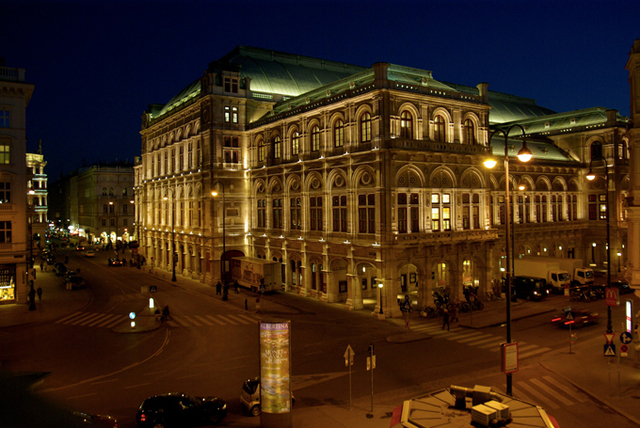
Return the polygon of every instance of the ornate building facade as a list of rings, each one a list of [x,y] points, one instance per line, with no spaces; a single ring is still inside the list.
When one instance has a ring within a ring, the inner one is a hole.
[[[472,87],[435,80],[431,72],[382,62],[367,68],[242,46],[209,65],[206,72],[165,105],[151,105],[143,117],[141,161],[135,167],[140,251],[162,268],[171,269],[174,262],[179,273],[211,283],[230,273],[230,259],[246,255],[277,262],[282,267],[283,289],[326,302],[342,302],[351,308],[361,308],[366,299],[376,299],[376,312],[395,317],[400,314],[396,297],[411,293],[420,305],[432,304],[432,290],[446,286],[455,297],[462,298],[463,286],[473,285],[486,292],[504,271],[505,181],[513,190],[514,253],[576,257],[597,268],[606,268],[606,215],[611,215],[611,246],[625,266],[629,175],[628,120],[615,111],[597,107],[560,114],[537,105],[533,100],[490,91],[486,82]],[[524,129],[524,135],[511,134],[506,141],[511,159],[525,139],[534,159],[525,165],[512,160],[508,181],[503,172],[486,170],[482,162],[490,152],[505,156],[505,138],[492,132],[514,126]],[[592,159],[606,160],[609,186],[602,179],[588,182],[585,177],[590,168],[599,173],[604,167]]]

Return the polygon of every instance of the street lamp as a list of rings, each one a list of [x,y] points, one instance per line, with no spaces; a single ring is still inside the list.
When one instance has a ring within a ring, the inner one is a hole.
[[[222,212],[223,244],[223,253],[221,257],[221,278],[224,284],[226,283],[226,279],[225,264],[224,264],[226,253],[226,231],[225,214],[224,209],[225,211],[225,190],[224,183],[220,181],[216,181],[213,186],[220,185],[222,189],[222,206],[223,204]],[[216,191],[212,191],[212,196],[216,197],[219,193]]]
[[[617,252],[618,262],[618,270],[619,274],[621,272],[620,265],[620,258],[622,255],[622,253],[621,252]]]
[[[509,154],[508,135],[514,127],[519,127],[524,138],[525,130],[521,125],[516,124],[509,127],[506,131],[498,129],[491,133],[489,139],[489,146],[491,143],[491,138],[497,133],[502,133],[504,136],[504,145],[505,191],[505,228],[506,278],[506,343],[512,343],[511,330],[511,255],[510,248],[511,220],[510,211],[509,168]],[[522,143],[522,147],[517,154],[518,159],[523,162],[527,162],[531,159],[532,155],[531,151],[526,147],[526,143],[523,137]],[[512,373],[506,373],[506,391],[507,395],[512,396]],[[493,168],[497,163],[496,159],[491,156],[483,164],[488,168]]]
[[[380,301],[379,306],[379,314],[383,315],[383,309],[382,304],[383,300],[382,295],[383,283],[381,282],[378,283],[379,293],[379,297]]]
[[[600,160],[604,163],[605,169],[605,175],[604,177],[605,181],[606,203],[606,216],[607,244],[606,248],[607,252],[607,287],[610,287],[611,283],[611,271],[610,250],[611,246],[610,237],[610,216],[609,193],[609,177],[607,161],[601,156],[592,159],[589,165],[589,171],[586,177],[588,180],[593,181],[596,176],[592,171],[592,165],[595,160]],[[611,306],[607,305],[607,333],[612,333],[612,311]]]
[[[174,225],[175,217],[174,219],[175,211],[173,205],[173,200],[171,203],[171,220],[172,242],[172,253],[171,257],[172,269],[172,277],[171,282],[177,282],[176,273],[176,266],[177,258],[175,242],[175,223]],[[168,197],[166,195],[163,199],[168,202]]]

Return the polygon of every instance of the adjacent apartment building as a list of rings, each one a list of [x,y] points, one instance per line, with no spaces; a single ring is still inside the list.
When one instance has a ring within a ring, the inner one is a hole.
[[[28,193],[26,156],[26,111],[34,90],[34,85],[26,82],[24,69],[6,67],[4,60],[0,58],[0,303],[26,303],[28,290],[27,275],[31,245],[31,240],[28,234]]]
[[[352,308],[361,308],[366,299],[376,300],[376,313],[399,316],[398,297],[410,293],[421,304],[432,304],[432,291],[444,287],[461,300],[464,286],[478,286],[482,295],[505,274],[505,186],[508,181],[512,194],[514,256],[533,254],[580,258],[598,269],[607,268],[607,243],[625,267],[628,258],[627,229],[629,178],[629,120],[613,109],[598,107],[559,113],[537,105],[535,100],[489,90],[488,83],[467,86],[436,78],[433,72],[384,62],[363,67],[240,45],[217,61],[166,104],[152,104],[143,116],[141,157],[135,168],[135,203],[138,208],[139,251],[162,268],[171,270],[175,262],[178,273],[209,283],[246,274],[236,270],[235,257],[248,256],[279,264],[283,289],[326,302],[341,302]],[[491,153],[504,158],[506,143],[510,161],[510,174],[485,168],[482,161]],[[524,142],[534,155],[531,161],[522,165],[514,157]],[[601,178],[589,182],[585,176],[592,167]],[[606,217],[611,219],[611,236],[607,242]],[[511,129],[508,138],[496,131]],[[605,187],[604,163],[610,183]]]

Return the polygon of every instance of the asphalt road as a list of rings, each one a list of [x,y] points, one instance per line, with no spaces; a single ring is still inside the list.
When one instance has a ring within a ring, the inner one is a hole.
[[[242,412],[238,401],[243,380],[259,375],[258,346],[258,314],[236,308],[218,299],[189,291],[130,267],[107,267],[106,257],[113,255],[99,252],[95,259],[84,258],[81,253],[68,251],[71,269],[79,268],[88,285],[91,301],[81,312],[44,325],[9,327],[0,332],[4,366],[12,370],[38,370],[51,372],[41,390],[43,394],[70,409],[116,416],[124,428],[133,427],[136,408],[146,397],[164,392],[177,391],[198,395],[217,395],[227,401],[230,413],[220,426],[259,427],[259,418],[251,418]],[[433,338],[407,343],[389,343],[386,338],[404,332],[402,326],[324,303],[293,295],[280,294],[272,297],[292,309],[283,315],[292,322],[293,386],[297,407],[325,405],[348,406],[351,399],[395,391],[399,398],[456,384],[468,386],[488,384],[504,391],[505,376],[499,373],[500,359],[497,348],[504,337],[504,327],[499,326],[478,330],[453,328],[452,332],[444,333],[434,324],[422,326],[433,330]],[[551,313],[513,322],[513,339],[527,344],[531,356],[521,361],[521,370],[514,375],[514,392],[541,404],[564,426],[576,426],[587,417],[593,427],[630,427],[629,422],[545,371],[536,363],[539,355],[569,346],[569,333],[549,324]],[[174,319],[155,331],[142,334],[115,334],[111,327],[119,321],[125,322],[129,311],[141,312],[148,306],[148,295],[141,292],[141,286],[158,285],[158,292],[153,295],[158,305],[169,304]],[[578,340],[602,334],[605,325],[602,320],[599,326],[589,326],[578,330]],[[369,344],[375,345],[377,365],[372,377],[365,365]],[[356,353],[350,379],[343,355],[349,345]],[[607,316],[603,301],[585,304]],[[567,303],[558,295],[558,310]]]

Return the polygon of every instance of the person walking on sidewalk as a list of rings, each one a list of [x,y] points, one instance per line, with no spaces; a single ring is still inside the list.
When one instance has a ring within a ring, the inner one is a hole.
[[[41,301],[42,293],[42,288],[39,286],[36,291],[36,292],[38,296],[38,300]]]
[[[450,329],[450,325],[449,320],[450,322],[450,315],[449,310],[445,305],[443,313],[443,321],[442,330],[444,330],[445,324],[447,327],[448,332]]]
[[[219,280],[218,283],[216,285],[216,295],[220,295],[221,294],[222,286],[221,282]]]

